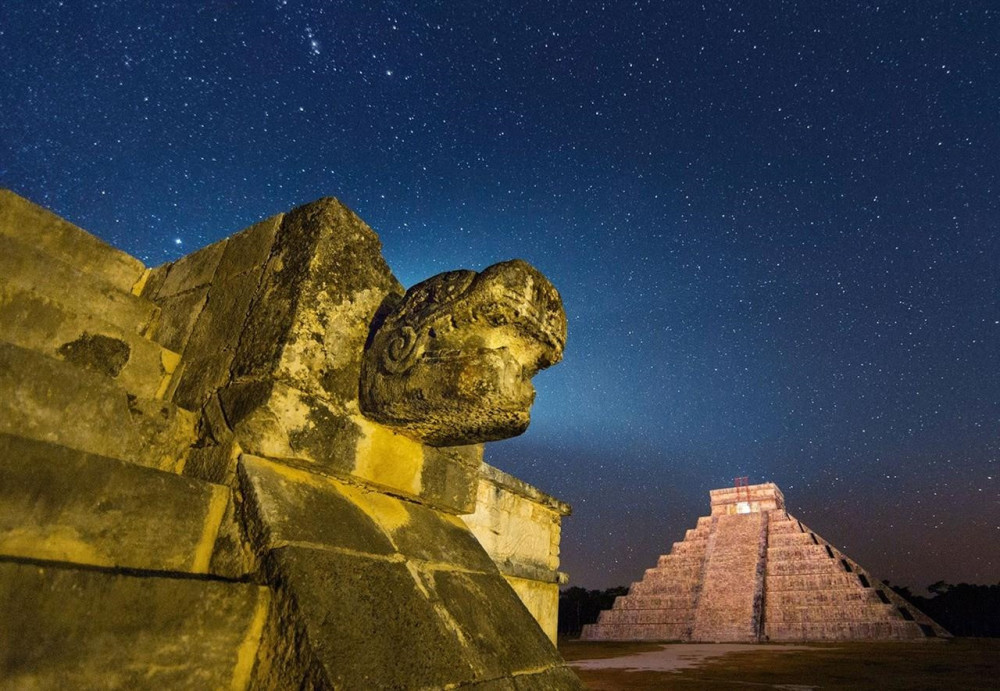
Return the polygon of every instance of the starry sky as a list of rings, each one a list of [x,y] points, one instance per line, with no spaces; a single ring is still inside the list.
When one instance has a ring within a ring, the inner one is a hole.
[[[177,258],[272,214],[329,194],[341,198],[380,234],[387,260],[405,286],[442,271],[522,257],[541,269],[562,292],[570,324],[564,363],[538,375],[533,425],[521,438],[488,445],[487,460],[574,505],[574,515],[564,521],[562,559],[574,585],[603,588],[635,581],[708,510],[708,492],[741,476],[778,483],[793,514],[879,577],[920,588],[935,581],[997,583],[1000,576],[1000,11],[993,2],[491,2],[308,2],[299,0],[140,2],[0,2],[0,182],[153,265]]]

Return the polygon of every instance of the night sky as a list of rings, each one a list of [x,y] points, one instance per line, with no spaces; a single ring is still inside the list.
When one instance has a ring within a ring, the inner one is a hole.
[[[881,578],[920,588],[935,581],[1000,582],[1000,11],[993,2],[794,3],[584,2],[251,2],[156,3],[8,1],[0,5],[0,182],[153,265],[177,258],[266,217],[328,194],[345,201],[380,234],[389,265],[406,286],[439,272],[522,257],[541,269],[562,292],[571,328],[564,362],[538,375],[534,421],[525,436],[486,447],[488,461],[569,502],[575,513],[563,523],[563,566],[575,585],[602,588],[634,581],[708,512],[708,492],[741,476],[778,483],[793,514]]]

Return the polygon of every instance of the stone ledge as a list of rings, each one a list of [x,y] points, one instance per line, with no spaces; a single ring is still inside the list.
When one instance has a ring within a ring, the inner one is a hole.
[[[537,488],[499,469],[484,462],[480,468],[480,477],[514,494],[541,504],[553,510],[561,516],[567,516],[571,514],[572,510],[570,505],[555,498],[543,492]]]
[[[5,688],[42,689],[87,688],[161,689],[166,688],[247,688],[271,595],[266,587],[200,578],[149,577],[94,569],[76,569],[53,565],[0,561],[0,616],[5,632],[18,632],[0,645],[0,678]]]

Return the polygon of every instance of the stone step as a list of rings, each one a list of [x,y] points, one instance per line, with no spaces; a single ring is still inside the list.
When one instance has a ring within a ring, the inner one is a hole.
[[[768,574],[765,581],[768,597],[773,592],[784,591],[848,588],[852,587],[863,588],[856,574],[841,571],[827,574],[791,574],[787,575],[775,574]]]
[[[857,602],[825,605],[783,606],[768,602],[765,621],[772,623],[787,623],[794,622],[813,623],[846,621],[855,623],[862,622],[901,620],[902,617],[895,608],[887,604],[866,602],[862,603]]]
[[[685,582],[652,582],[640,581],[632,584],[629,590],[630,594],[641,595],[653,595],[657,596],[666,595],[685,595],[693,593],[697,589],[698,585],[697,581]]]
[[[685,608],[693,606],[695,601],[694,592],[680,595],[633,595],[621,596],[616,599],[613,605],[613,609],[662,609]]]
[[[782,576],[816,574],[835,574],[848,573],[839,559],[832,559],[828,558],[804,559],[775,562],[768,561],[766,565],[766,575],[771,576]]]
[[[820,605],[882,603],[875,588],[860,588],[856,586],[849,588],[840,588],[817,591],[809,590],[801,590],[769,591],[766,596],[766,603],[769,610],[772,606],[781,608],[790,607],[804,607],[816,605]]]
[[[682,553],[675,554],[661,555],[658,560],[656,568],[665,568],[673,566],[685,567],[695,565],[699,566],[704,563],[704,551],[700,554]]]
[[[700,580],[702,570],[700,566],[699,568],[679,569],[670,569],[654,570],[645,574],[642,582],[652,586],[665,586],[671,584],[697,584]]]
[[[0,189],[0,236],[12,238],[21,243],[33,246],[45,254],[63,263],[70,263],[79,270],[124,293],[131,293],[144,276],[146,268],[139,260],[115,248],[89,233],[68,222],[49,211],[6,189]],[[37,270],[44,272],[47,268],[45,264],[37,266]]]
[[[889,622],[833,622],[811,623],[765,623],[764,632],[767,639],[774,642],[833,640],[884,639],[902,640],[923,638],[925,635],[916,623],[901,620]]]
[[[71,313],[94,317],[121,329],[141,335],[149,333],[155,324],[161,310],[150,301],[125,291],[85,273],[74,265],[49,256],[40,250],[9,236],[0,235],[0,274],[9,285],[40,294],[60,303]]]
[[[765,532],[767,513],[750,513],[718,516],[712,550],[708,557],[692,633],[692,640],[741,642],[755,640],[757,633],[754,622],[754,609],[758,599],[758,569]]]
[[[835,558],[836,553],[831,550],[828,552],[826,545],[818,545],[810,542],[806,544],[783,546],[770,546],[767,552],[767,556],[768,564],[799,560],[830,560]]]
[[[700,570],[704,562],[704,557],[690,558],[673,556],[669,556],[658,560],[657,566],[643,571],[647,575],[664,572],[679,573],[695,572]]]
[[[129,392],[137,396],[149,398],[162,398],[180,361],[181,356],[141,336],[131,329],[124,329],[94,316],[78,314],[58,301],[27,289],[12,285],[0,276],[0,321],[5,327],[0,333],[0,340],[70,362],[106,375],[116,380]]]
[[[104,376],[11,344],[0,343],[0,432],[56,443],[70,448],[179,473],[196,436],[196,415],[165,401],[135,397]]]
[[[669,555],[684,556],[703,556],[707,548],[707,539],[702,539],[685,542],[674,542]]]
[[[63,447],[55,444],[0,433],[0,555],[98,566],[198,573],[207,573],[231,491],[226,487]]]
[[[129,575],[97,569],[80,570],[43,563],[22,563],[0,560],[0,616],[5,634],[0,650],[0,686],[12,689],[244,689],[248,687],[269,608],[270,596],[267,587],[216,580]]]
[[[769,530],[768,543],[770,548],[810,544],[813,545],[819,544],[818,538],[814,540],[814,535],[810,533],[796,531],[792,532],[775,533]]]
[[[610,625],[592,624],[584,627],[581,636],[581,640],[647,641],[660,641],[687,640],[690,634],[690,626],[686,624],[650,624]]]
[[[797,520],[791,519],[784,521],[776,521],[769,524],[769,533],[773,534],[796,533],[804,532],[800,523]]]
[[[692,606],[677,608],[639,609],[612,609],[601,612],[599,620],[600,625],[617,624],[672,624],[676,623],[689,624],[693,623],[694,613]]]

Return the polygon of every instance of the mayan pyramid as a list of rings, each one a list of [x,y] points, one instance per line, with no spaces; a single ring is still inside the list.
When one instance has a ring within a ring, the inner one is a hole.
[[[948,632],[785,511],[784,496],[774,483],[731,487],[711,491],[711,515],[699,518],[696,526],[634,584],[627,595],[617,598],[612,609],[601,612],[598,622],[583,628],[583,640],[673,640],[699,642],[813,641],[878,639],[894,640],[949,636]]]

